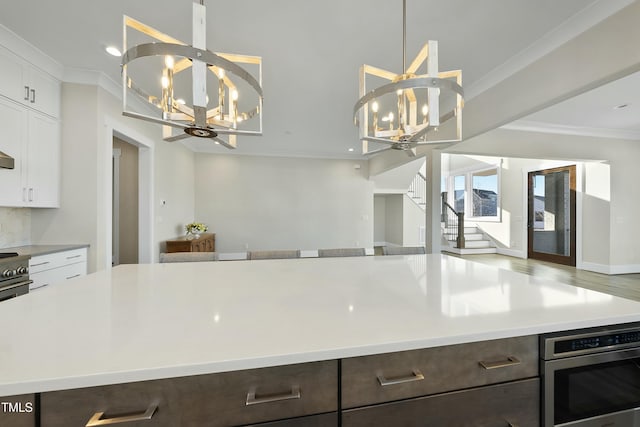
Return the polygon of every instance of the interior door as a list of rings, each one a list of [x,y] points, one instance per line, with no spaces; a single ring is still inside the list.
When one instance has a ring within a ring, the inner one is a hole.
[[[528,172],[528,257],[545,261],[574,266],[576,265],[576,166],[571,166]]]

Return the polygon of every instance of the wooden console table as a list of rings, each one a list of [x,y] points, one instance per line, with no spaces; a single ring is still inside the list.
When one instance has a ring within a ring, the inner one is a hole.
[[[190,239],[186,236],[184,236],[171,240],[166,241],[166,253],[183,252],[215,252],[215,233],[201,233],[199,238]]]

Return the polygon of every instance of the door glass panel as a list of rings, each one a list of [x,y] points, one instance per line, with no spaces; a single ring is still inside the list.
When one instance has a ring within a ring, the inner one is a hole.
[[[562,171],[533,175],[533,251],[538,252],[566,256],[570,255],[571,234],[570,171]]]

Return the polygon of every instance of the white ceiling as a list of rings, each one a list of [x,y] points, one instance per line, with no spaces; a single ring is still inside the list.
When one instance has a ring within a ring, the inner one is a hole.
[[[240,137],[238,153],[325,157],[357,158],[361,156],[357,133],[352,121],[352,108],[358,97],[358,69],[364,63],[398,72],[402,63],[402,2],[398,0],[335,0],[313,1],[287,0],[206,0],[208,48],[213,51],[263,56],[264,118],[263,137]],[[464,86],[468,97],[484,89],[494,76],[515,58],[522,60],[523,53],[542,41],[549,46],[560,29],[580,21],[586,15],[595,20],[593,12],[598,10],[602,19],[627,4],[630,0],[482,0],[408,0],[407,55],[410,60],[428,39],[439,40],[440,70],[462,69]],[[0,23],[67,67],[102,71],[118,83],[120,70],[118,58],[108,56],[103,50],[106,45],[121,45],[123,13],[186,42],[191,40],[191,0],[121,0],[99,1],[73,0],[28,0],[0,4]],[[189,143],[195,150],[227,152],[225,148],[192,138]]]
[[[640,140],[640,72],[622,78],[557,104],[544,110],[535,113],[504,127],[505,128],[568,134],[606,137],[636,140]]]

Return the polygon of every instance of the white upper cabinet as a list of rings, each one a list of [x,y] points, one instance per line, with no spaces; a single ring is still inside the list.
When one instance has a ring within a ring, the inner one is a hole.
[[[61,141],[60,107],[61,99],[61,82],[52,75],[35,66],[30,62],[15,54],[4,46],[0,46],[0,150],[15,159],[14,169],[0,169],[0,206],[33,207],[59,207],[61,170],[60,163]]]
[[[4,47],[0,46],[0,82],[0,94],[24,105],[56,118],[60,117],[60,99],[61,85],[60,81],[16,55]]]
[[[27,115],[27,110],[22,106],[10,100],[0,97],[0,151],[1,151],[14,158],[14,169],[6,169],[0,168],[0,206],[23,206],[23,164],[26,164]]]
[[[14,158],[15,162],[14,169],[0,169],[0,206],[31,207],[59,207],[60,178],[60,126],[59,121],[41,113],[27,109],[12,101],[0,96],[0,150]]]

